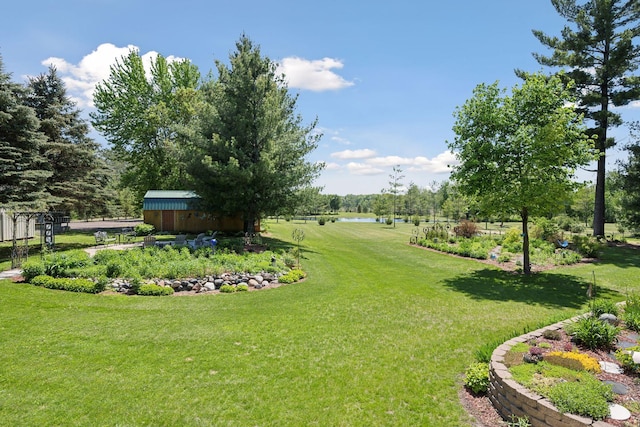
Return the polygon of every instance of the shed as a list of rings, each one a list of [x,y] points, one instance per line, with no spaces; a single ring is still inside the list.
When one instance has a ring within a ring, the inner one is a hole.
[[[205,210],[201,206],[201,199],[195,192],[178,190],[148,190],[143,199],[143,214],[144,222],[153,225],[157,231],[196,233],[205,232],[209,230],[235,232],[244,230],[244,221],[241,214],[234,216],[227,216]]]

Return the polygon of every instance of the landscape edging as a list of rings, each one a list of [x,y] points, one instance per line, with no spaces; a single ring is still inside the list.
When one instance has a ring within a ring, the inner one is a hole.
[[[517,417],[528,417],[531,427],[581,427],[585,426],[602,427],[616,427],[611,424],[590,418],[561,412],[547,399],[535,393],[513,380],[512,376],[504,362],[504,357],[514,344],[527,342],[532,339],[541,337],[546,330],[559,330],[578,320],[583,316],[576,317],[550,325],[509,340],[495,349],[490,360],[488,396],[494,407],[505,420],[509,420],[512,416]]]

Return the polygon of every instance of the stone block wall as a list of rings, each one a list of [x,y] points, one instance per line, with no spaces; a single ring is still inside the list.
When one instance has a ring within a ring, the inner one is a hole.
[[[614,427],[613,425],[602,421],[596,421],[590,418],[560,412],[549,400],[531,391],[514,381],[504,362],[504,357],[513,345],[541,337],[545,330],[560,330],[570,323],[576,321],[579,317],[563,321],[512,339],[502,344],[493,352],[490,364],[490,382],[488,394],[493,405],[504,419],[510,419],[512,415],[516,417],[528,417],[531,427],[581,427],[585,426],[602,427]]]

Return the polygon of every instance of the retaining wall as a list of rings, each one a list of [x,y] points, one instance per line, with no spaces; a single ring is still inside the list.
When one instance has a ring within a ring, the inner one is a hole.
[[[516,417],[528,417],[531,427],[581,427],[585,426],[602,427],[614,427],[613,425],[602,421],[596,421],[590,418],[561,412],[547,399],[531,391],[514,381],[504,362],[504,357],[513,345],[541,337],[545,330],[560,330],[568,324],[577,321],[581,316],[554,324],[512,339],[499,346],[492,354],[490,365],[490,382],[488,394],[493,405],[504,419],[509,419],[512,415]]]

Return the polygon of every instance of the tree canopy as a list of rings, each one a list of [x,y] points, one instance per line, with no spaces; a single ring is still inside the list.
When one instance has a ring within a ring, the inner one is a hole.
[[[198,105],[200,74],[196,66],[186,60],[171,62],[159,54],[151,63],[149,76],[145,70],[143,60],[138,51],[132,51],[111,67],[109,78],[97,85],[94,95],[95,112],[91,114],[93,126],[104,135],[120,158],[129,164],[129,168],[123,175],[124,184],[134,190],[140,200],[148,189],[167,189],[186,188],[188,183],[184,158],[185,149],[180,144],[184,141],[177,138],[179,130],[195,117]]]
[[[459,185],[460,191],[475,198],[479,203],[482,211],[488,213],[517,213],[522,219],[524,268],[525,273],[529,274],[528,219],[534,215],[545,215],[558,209],[558,200],[567,197],[576,184],[572,179],[575,169],[591,160],[590,144],[582,124],[582,117],[566,103],[573,98],[559,77],[546,78],[539,74],[527,75],[522,87],[514,86],[510,96],[500,89],[497,82],[490,85],[482,84],[476,87],[471,98],[463,106],[456,109],[454,129],[456,136],[453,142],[448,143],[450,149],[455,152],[461,163],[454,168],[452,177]]]
[[[610,110],[610,106],[622,106],[640,97],[640,78],[632,73],[637,70],[640,48],[635,42],[640,34],[640,3],[636,0],[589,0],[580,5],[576,0],[550,0],[559,14],[571,24],[563,28],[561,38],[547,35],[538,29],[533,31],[536,38],[545,46],[553,50],[550,56],[535,54],[535,58],[543,65],[567,69],[566,77],[575,82],[575,92],[578,97],[578,107],[587,119],[592,120],[594,124],[590,130],[591,134],[596,135],[595,146],[598,157],[594,212],[593,235],[604,235],[605,207],[606,150],[616,142],[608,136],[608,130],[622,123],[620,115]]]
[[[35,111],[23,102],[28,92],[24,86],[11,82],[11,75],[5,71],[3,62],[0,56],[0,203],[5,207],[16,209],[44,209],[50,200],[50,196],[44,184],[51,175],[41,150],[46,141],[46,136],[39,131],[40,124]]]
[[[230,66],[217,60],[218,78],[205,83],[203,89],[204,102],[208,107],[201,109],[197,126],[191,134],[194,149],[190,153],[189,172],[193,180],[194,189],[203,199],[208,208],[229,215],[243,213],[248,232],[253,230],[253,223],[260,215],[280,213],[283,207],[295,206],[300,189],[309,187],[324,165],[309,162],[305,157],[316,148],[320,135],[315,131],[316,121],[305,127],[302,122],[302,117],[295,112],[297,97],[290,95],[283,76],[276,75],[276,64],[261,55],[259,47],[254,45],[248,37],[242,36],[236,44],[236,49],[229,57]]]

